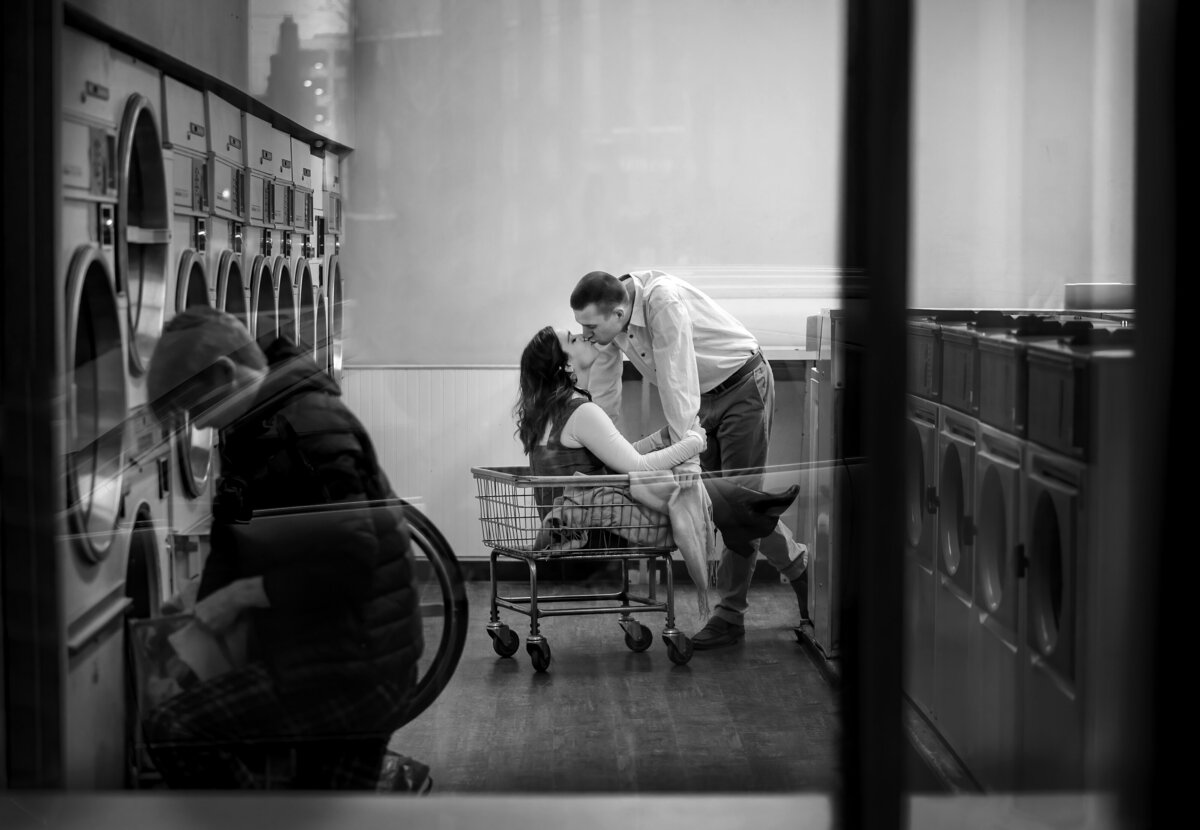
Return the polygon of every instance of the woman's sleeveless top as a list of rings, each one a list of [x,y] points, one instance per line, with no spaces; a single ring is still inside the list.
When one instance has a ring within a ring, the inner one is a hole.
[[[564,446],[561,442],[561,434],[566,423],[578,407],[588,401],[581,397],[576,397],[566,404],[554,420],[546,443],[535,445],[529,455],[531,473],[535,476],[570,476],[580,473],[587,475],[603,475],[611,473],[587,447],[573,448]],[[553,488],[535,488],[535,495],[541,515],[545,516],[553,506],[553,501],[561,495],[563,487]]]
[[[602,463],[587,447],[573,448],[564,446],[561,441],[562,431],[570,417],[587,400],[577,396],[567,403],[554,420],[546,443],[535,446],[530,454],[530,467],[533,474],[539,476],[568,476],[580,473],[592,475],[609,473]]]

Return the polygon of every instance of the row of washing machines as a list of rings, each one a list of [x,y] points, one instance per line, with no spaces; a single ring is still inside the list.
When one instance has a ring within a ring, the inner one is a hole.
[[[146,368],[165,321],[186,307],[205,303],[239,316],[262,343],[281,332],[305,347],[331,373],[340,372],[342,291],[339,251],[343,229],[339,157],[311,146],[210,90],[198,88],[83,32],[65,28],[62,37],[60,176],[61,185],[60,272],[55,277],[56,319],[63,321],[58,367],[64,380],[59,435],[65,474],[59,546],[67,686],[64,737],[68,787],[117,786],[128,783],[124,619],[152,615],[161,601],[199,573],[205,555],[216,458],[213,431],[183,427],[167,433],[151,418],[146,401]]]
[[[1113,736],[1120,713],[1120,655],[1111,649],[1115,627],[1132,612],[1120,576],[1135,548],[1130,510],[1132,460],[1136,445],[1132,422],[1133,311],[912,310],[908,322],[908,399],[906,432],[905,693],[981,786],[988,791],[1078,789],[1104,782],[1114,760]]]

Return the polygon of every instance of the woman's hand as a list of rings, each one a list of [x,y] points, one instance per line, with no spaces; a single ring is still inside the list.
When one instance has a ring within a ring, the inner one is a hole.
[[[701,474],[701,467],[698,459],[694,457],[676,466],[673,470],[675,479],[681,486],[686,487],[691,485],[699,481]]]

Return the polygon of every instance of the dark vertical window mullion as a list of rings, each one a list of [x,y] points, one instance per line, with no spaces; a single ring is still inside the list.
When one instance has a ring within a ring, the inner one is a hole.
[[[1130,603],[1123,653],[1129,655],[1133,664],[1122,667],[1126,681],[1123,701],[1124,761],[1121,788],[1121,824],[1134,828],[1168,826],[1191,805],[1191,764],[1178,759],[1190,757],[1195,745],[1182,725],[1193,705],[1185,696],[1176,706],[1167,693],[1190,695],[1190,686],[1179,686],[1179,656],[1194,649],[1194,635],[1179,611],[1194,600],[1193,581],[1163,576],[1178,566],[1164,564],[1179,555],[1170,545],[1194,508],[1194,467],[1178,454],[1194,446],[1194,416],[1184,408],[1184,373],[1191,369],[1187,327],[1194,324],[1193,282],[1180,280],[1177,222],[1182,167],[1178,164],[1181,43],[1187,43],[1182,17],[1175,0],[1140,0],[1137,10],[1134,259],[1137,323],[1134,433],[1140,450],[1134,454],[1133,487],[1138,549],[1148,554],[1128,571]]]
[[[842,828],[899,828],[902,823],[902,767],[901,670],[902,662],[903,418],[906,349],[905,343],[909,226],[911,26],[912,0],[848,0],[840,244],[846,341],[833,347],[846,353],[844,401],[859,403],[843,407],[838,426],[848,443],[858,443],[868,467],[851,471],[845,501],[843,636],[843,767],[845,779],[837,809]]]

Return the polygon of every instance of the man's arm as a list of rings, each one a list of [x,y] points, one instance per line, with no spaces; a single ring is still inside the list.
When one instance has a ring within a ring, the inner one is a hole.
[[[620,429],[620,418],[623,365],[623,353],[614,343],[606,346],[597,346],[597,357],[590,370],[588,380],[588,390],[592,395],[592,400],[602,408],[616,426]]]
[[[646,297],[647,321],[650,332],[660,398],[673,443],[679,441],[690,430],[700,430],[698,418],[700,399],[698,372],[692,336],[692,323],[687,308],[670,285],[658,287]]]

